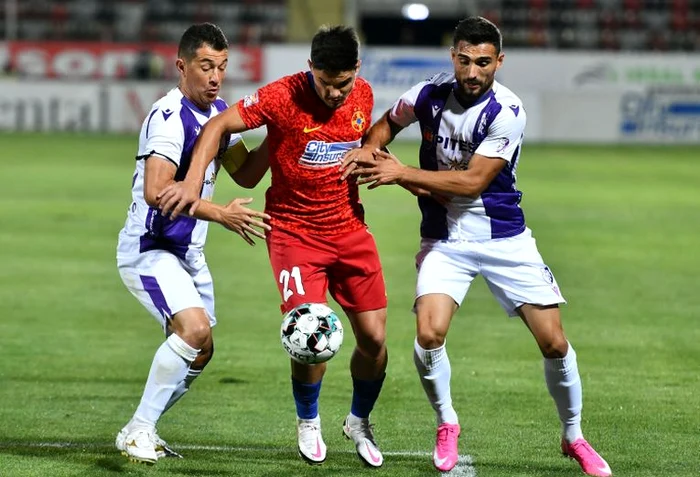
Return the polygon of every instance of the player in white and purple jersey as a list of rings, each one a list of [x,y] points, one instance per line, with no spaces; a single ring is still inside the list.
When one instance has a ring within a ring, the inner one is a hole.
[[[228,55],[228,43],[222,31],[213,24],[198,24],[191,27],[182,35],[176,65],[180,73],[180,84],[155,103],[142,125],[132,184],[132,200],[124,228],[120,231],[117,252],[118,269],[125,286],[160,323],[167,337],[156,352],[139,406],[129,422],[116,437],[116,447],[133,461],[154,464],[160,456],[178,456],[157,434],[156,425],[161,415],[183,395],[211,358],[213,351],[211,328],[216,324],[212,279],[203,252],[209,221],[217,222],[241,235],[251,245],[253,235],[264,239],[265,235],[254,227],[269,229],[261,220],[269,216],[245,207],[252,199],[235,199],[225,206],[210,203],[220,161],[213,161],[208,167],[201,188],[202,203],[193,216],[181,215],[173,220],[158,209],[157,192],[170,183],[182,180],[188,171],[193,148],[202,127],[207,121],[226,109],[227,105],[218,95],[225,73]],[[240,184],[257,183],[267,168],[266,148],[255,152],[261,159],[247,161],[231,176]],[[248,154],[240,135],[222,138],[220,152],[231,147],[231,154]]]
[[[512,91],[495,81],[495,74],[502,64],[501,33],[495,25],[482,17],[472,17],[459,22],[454,33],[452,53],[454,72],[439,74],[407,91],[370,130],[362,148],[350,151],[344,160],[342,177],[357,175],[359,183],[370,183],[370,188],[397,183],[416,194],[422,214],[421,231],[421,248],[416,258],[418,272],[415,307],[417,318],[417,335],[414,345],[414,361],[427,396],[436,413],[438,426],[433,461],[438,470],[449,471],[457,463],[460,426],[452,402],[450,388],[451,369],[445,346],[449,325],[475,277],[480,274],[508,315],[520,317],[532,332],[544,358],[545,381],[557,408],[562,426],[561,451],[577,460],[586,474],[605,477],[612,474],[608,465],[584,439],[581,429],[582,392],[575,351],[567,340],[561,325],[559,303],[565,303],[553,274],[542,260],[520,206],[521,194],[516,187],[516,168],[520,155],[526,116],[521,101]],[[381,149],[402,129],[417,121],[421,127],[420,169],[405,166],[396,157]]]

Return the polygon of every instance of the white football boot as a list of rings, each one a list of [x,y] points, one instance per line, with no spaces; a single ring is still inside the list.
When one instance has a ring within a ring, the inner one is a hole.
[[[323,463],[326,458],[326,445],[322,437],[321,430],[320,415],[313,419],[303,419],[297,418],[298,450],[300,457],[310,464],[315,465]]]
[[[153,440],[156,453],[159,459],[164,458],[178,458],[182,459],[184,457],[172,449],[157,433],[157,431],[154,431],[153,436]]]
[[[118,434],[115,441],[116,448],[132,462],[141,463],[152,465],[156,463],[158,459],[153,437],[155,431],[146,427],[132,427],[127,424]]]
[[[383,456],[376,444],[373,433],[373,427],[367,418],[359,418],[351,414],[346,417],[343,427],[343,432],[346,438],[353,440],[356,447],[357,454],[363,462],[372,467],[380,467],[383,463]]]

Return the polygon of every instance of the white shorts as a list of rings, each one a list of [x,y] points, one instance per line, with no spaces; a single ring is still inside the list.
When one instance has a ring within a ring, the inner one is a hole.
[[[155,318],[165,328],[170,317],[187,308],[204,308],[209,318],[210,325],[214,326],[216,322],[214,311],[214,295],[212,278],[203,254],[197,259],[187,262],[166,251],[152,250],[133,257],[118,257],[117,261],[120,275],[126,287]]]
[[[524,232],[514,237],[481,241],[445,241],[426,239],[421,240],[421,248],[416,257],[417,277],[416,298],[424,295],[436,293],[449,295],[459,306],[462,302],[474,278],[479,274],[483,276],[491,292],[509,316],[518,316],[515,310],[524,304],[547,305],[566,303],[551,270],[544,263],[530,229],[526,228]]]

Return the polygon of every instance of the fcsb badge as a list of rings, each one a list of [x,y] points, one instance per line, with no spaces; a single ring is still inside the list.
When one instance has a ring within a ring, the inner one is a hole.
[[[364,131],[366,121],[364,115],[361,110],[356,110],[353,115],[351,122],[352,128],[356,131],[360,133]]]

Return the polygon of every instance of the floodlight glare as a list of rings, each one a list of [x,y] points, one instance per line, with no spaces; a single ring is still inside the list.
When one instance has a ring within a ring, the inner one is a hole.
[[[429,8],[425,4],[417,3],[404,4],[401,10],[403,17],[410,20],[418,21],[427,19],[429,15]]]

